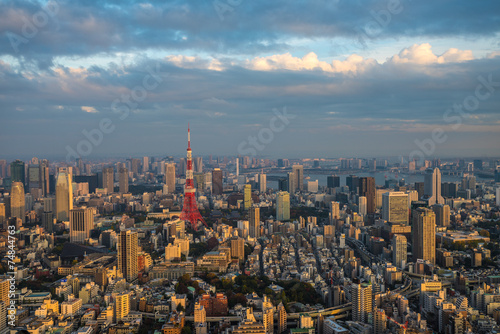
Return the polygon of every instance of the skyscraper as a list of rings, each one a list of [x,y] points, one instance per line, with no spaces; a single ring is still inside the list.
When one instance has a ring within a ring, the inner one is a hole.
[[[73,208],[73,200],[72,177],[72,167],[64,167],[59,169],[56,180],[56,213],[57,220],[64,221],[68,221],[70,212]]]
[[[281,191],[277,193],[276,198],[276,219],[279,221],[283,221],[290,220],[290,196],[288,192]]]
[[[174,193],[175,191],[175,163],[166,163],[165,166],[165,184],[167,185],[169,194],[170,193]]]
[[[441,174],[439,168],[427,168],[424,181],[424,200],[426,200],[429,206],[436,204],[444,204],[444,199],[441,195]]]
[[[256,206],[252,206],[250,209],[249,214],[249,236],[252,238],[259,238],[260,236],[260,208]]]
[[[367,213],[367,198],[363,196],[359,196],[358,201],[358,212],[362,217],[366,217]]]
[[[303,170],[303,166],[301,165],[294,165],[293,164],[292,169],[294,180],[294,186],[295,186],[294,190],[297,191],[303,191],[304,189],[304,185],[303,181],[304,179]]]
[[[376,194],[375,187],[375,179],[372,177],[363,177],[359,179],[359,196],[363,196],[366,197],[367,201],[367,213],[370,214],[374,214],[375,212],[375,199],[376,201],[375,194]]]
[[[327,187],[329,188],[333,188],[340,187],[340,177],[335,175],[332,175],[327,177]]]
[[[382,218],[389,222],[396,223],[400,223],[405,225],[409,225],[409,213],[408,194],[401,192],[387,192],[382,195]]]
[[[413,247],[413,253],[414,261],[417,261],[418,259],[427,260],[434,264],[435,264],[435,236],[436,230],[435,215],[433,211],[426,208],[420,207],[412,211],[412,217]]]
[[[83,244],[90,236],[90,232],[94,227],[94,220],[93,209],[89,208],[81,208],[77,209],[70,210],[70,241],[75,243],[79,243]]]
[[[393,262],[392,260],[393,265],[401,269],[403,269],[405,264],[406,264],[407,258],[407,240],[405,236],[399,234],[395,234],[392,239],[391,241],[392,247],[392,254]]]
[[[15,217],[21,219],[23,226],[25,222],[25,194],[24,187],[22,182],[14,182],[11,187],[10,204],[10,213],[11,217]]]
[[[215,168],[212,172],[212,193],[215,195],[222,195],[223,191],[223,176],[222,172],[220,168]]]
[[[194,172],[197,173],[202,173],[203,171],[203,161],[202,157],[195,157],[194,160]]]
[[[296,183],[294,179],[294,174],[295,173],[291,172],[287,174],[287,188],[289,193],[293,195],[295,192],[296,187]]]
[[[355,284],[355,283],[351,285],[352,313],[352,320],[361,322],[368,323],[369,315],[373,312],[372,293],[372,285],[364,283],[362,284]]]
[[[350,191],[352,192],[356,192],[358,191],[357,189],[359,186],[359,179],[357,176],[353,175],[350,175],[346,177],[346,184]]]
[[[247,210],[252,206],[252,194],[251,185],[249,184],[245,184],[244,189],[244,209]]]
[[[23,161],[19,160],[14,160],[16,161],[11,162],[10,167],[11,178],[12,182],[20,182],[24,185],[26,184],[25,171],[25,164]]]
[[[332,223],[335,219],[339,219],[340,217],[339,204],[341,203],[333,201],[330,204],[330,222]]]
[[[122,194],[127,193],[129,192],[129,188],[128,177],[129,177],[128,173],[128,169],[124,167],[123,167],[119,169],[119,192]]]
[[[450,209],[449,205],[437,204],[436,204],[432,206],[432,210],[434,211],[436,218],[436,225],[442,227],[448,227],[450,224]]]
[[[267,178],[266,174],[262,174],[264,173],[260,174],[259,175],[259,192],[261,193],[265,193],[267,189]]]
[[[108,194],[113,193],[114,191],[114,171],[113,167],[108,167],[103,169],[103,188],[105,188]]]
[[[138,275],[138,236],[137,232],[128,230],[121,231],[118,239],[117,250],[118,270],[122,273],[124,277],[127,281],[131,282],[137,279]]]

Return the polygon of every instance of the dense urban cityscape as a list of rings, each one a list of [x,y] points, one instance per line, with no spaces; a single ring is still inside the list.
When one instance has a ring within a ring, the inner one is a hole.
[[[53,162],[35,157],[28,162],[0,160],[1,192],[0,210],[2,262],[0,286],[1,333],[10,330],[34,333],[229,333],[365,333],[497,333],[500,320],[500,159],[463,159],[408,161],[401,159],[262,159],[246,156],[192,156],[189,128],[187,157],[144,157],[115,161],[95,162],[83,160]]]
[[[436,1],[388,0],[210,0],[206,1],[96,0],[0,0],[0,334],[500,334],[500,0],[444,0]]]

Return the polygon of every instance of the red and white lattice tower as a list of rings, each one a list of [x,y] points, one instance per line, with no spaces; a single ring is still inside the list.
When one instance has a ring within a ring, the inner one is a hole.
[[[196,191],[194,187],[193,175],[192,154],[190,143],[190,130],[188,124],[188,142],[187,155],[186,176],[186,180],[184,192],[184,200],[183,207],[180,219],[190,223],[191,227],[195,230],[197,230],[197,226],[199,221],[200,221],[207,226],[198,209],[195,194]]]

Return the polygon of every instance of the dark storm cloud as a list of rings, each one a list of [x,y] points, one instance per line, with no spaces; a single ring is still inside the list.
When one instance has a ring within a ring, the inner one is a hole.
[[[258,1],[242,0],[238,6],[233,6],[220,17],[213,1],[161,1],[150,3],[131,1],[50,1],[42,5],[29,1],[3,1],[0,5],[0,53],[35,59],[43,69],[52,66],[51,57],[63,55],[89,55],[104,52],[140,51],[151,48],[163,50],[190,50],[234,54],[256,54],[266,52],[279,52],[287,49],[290,38],[348,38],[360,46],[369,39],[409,37],[415,36],[442,37],[458,36],[462,37],[495,36],[500,28],[500,3],[496,1],[484,1],[480,3],[469,1],[438,1],[433,3],[401,0],[399,4],[393,5],[398,0],[340,1],[325,0],[321,1]],[[15,49],[11,42],[13,38],[17,43]],[[31,35],[30,25],[36,29]],[[15,36],[21,37],[22,41],[16,40]]]

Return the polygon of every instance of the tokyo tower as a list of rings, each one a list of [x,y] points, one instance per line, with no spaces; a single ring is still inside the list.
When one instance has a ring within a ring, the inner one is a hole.
[[[187,157],[186,176],[186,180],[184,192],[184,200],[182,212],[180,216],[180,219],[190,223],[191,227],[196,231],[197,229],[198,221],[201,221],[206,227],[207,225],[199,212],[197,204],[195,195],[195,191],[193,177],[192,154],[190,143],[190,129],[188,123],[188,140]]]

